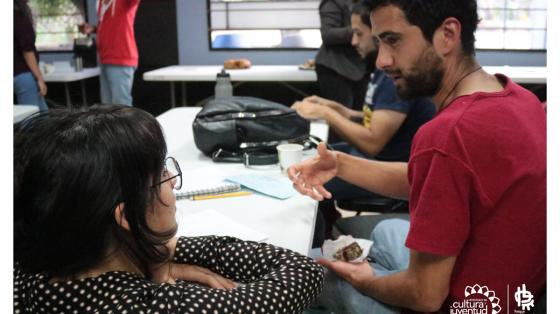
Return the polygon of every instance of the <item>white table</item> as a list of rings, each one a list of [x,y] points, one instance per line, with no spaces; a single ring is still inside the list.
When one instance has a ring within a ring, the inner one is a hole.
[[[82,101],[83,107],[87,105],[86,89],[85,88],[84,80],[88,78],[95,77],[100,75],[100,67],[90,68],[84,68],[80,71],[75,71],[75,69],[71,67],[67,66],[66,67],[55,64],[55,70],[48,74],[42,73],[46,83],[47,82],[60,82],[64,83],[65,91],[66,103],[67,107],[71,107],[71,98],[69,90],[69,82],[80,81],[82,97]]]
[[[546,84],[547,80],[547,67],[536,67],[514,66],[484,66],[483,69],[487,72],[491,74],[497,73],[501,73],[509,77],[515,82],[519,84]]]
[[[232,82],[277,82],[285,86],[299,94],[305,95],[300,91],[294,87],[288,84],[288,82],[315,82],[317,79],[315,71],[311,70],[301,70],[295,65],[277,65],[263,66],[255,65],[248,69],[236,70],[226,70],[230,73]],[[176,65],[158,69],[144,73],[143,78],[147,81],[167,81],[171,83],[171,100],[173,108],[176,104],[175,95],[175,82],[182,82],[181,87],[182,105],[185,106],[186,92],[184,82],[190,82],[197,81],[210,82],[216,80],[216,74],[221,71],[222,65],[216,65],[186,66]],[[483,66],[484,70],[491,74],[498,73],[504,74],[511,78],[514,82],[521,84],[546,84],[546,67],[501,66]]]
[[[269,236],[266,242],[293,250],[306,255],[310,252],[311,247],[317,210],[317,202],[308,197],[298,194],[286,200],[281,200],[255,193],[253,195],[200,201],[182,200],[178,201],[178,211],[177,215],[183,217],[178,219],[179,224],[187,214],[193,214],[206,210],[212,209],[239,223]],[[194,144],[192,128],[192,123],[196,114],[200,109],[199,107],[183,107],[172,109],[157,117],[164,131],[168,149],[168,155],[176,158],[180,165],[185,183],[200,180],[204,173],[226,175],[251,174],[281,177],[280,170],[278,166],[270,167],[266,170],[258,170],[245,168],[242,164],[226,163],[215,163],[199,151]],[[325,139],[328,132],[328,126],[324,123],[311,123],[311,133]],[[308,156],[316,152],[305,152]]]
[[[313,82],[317,80],[315,71],[311,70],[301,70],[295,65],[255,65],[248,69],[225,70],[230,74],[231,82],[276,82],[303,96],[307,95],[288,83],[291,82]],[[143,78],[147,81],[166,81],[171,83],[171,100],[173,108],[176,104],[175,95],[175,82],[182,82],[181,86],[182,106],[186,106],[186,91],[184,82],[192,82],[197,81],[208,82],[212,82],[216,80],[216,76],[221,70],[223,66],[213,65],[191,66],[184,66],[176,65],[158,69],[144,73]]]
[[[14,124],[19,122],[26,118],[27,117],[39,111],[38,107],[34,105],[14,105],[13,108]]]

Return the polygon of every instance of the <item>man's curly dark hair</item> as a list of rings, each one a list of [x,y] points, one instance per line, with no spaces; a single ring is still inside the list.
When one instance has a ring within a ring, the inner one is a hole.
[[[476,30],[479,20],[477,10],[477,4],[476,0],[364,0],[363,4],[369,7],[371,11],[383,6],[394,5],[402,10],[407,20],[410,24],[418,26],[421,30],[425,39],[432,43],[433,36],[436,30],[443,22],[446,18],[455,17],[461,24],[461,39],[463,52],[468,55],[475,55],[475,38],[474,34]]]

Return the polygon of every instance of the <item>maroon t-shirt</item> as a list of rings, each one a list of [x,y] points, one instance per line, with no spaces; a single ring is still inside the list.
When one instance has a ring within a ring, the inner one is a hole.
[[[31,21],[21,12],[14,11],[14,63],[13,74],[14,76],[26,72],[31,72],[23,57],[23,52],[33,51],[35,54],[38,62],[39,57],[35,47],[35,43],[36,35]]]
[[[546,118],[538,98],[503,75],[496,75],[505,85],[504,91],[493,93],[480,92],[457,98],[419,130],[413,141],[408,174],[411,187],[410,204],[411,223],[406,246],[417,251],[443,256],[457,256],[450,284],[449,298],[440,311],[450,314],[450,308],[459,309],[472,307],[474,303],[462,302],[466,299],[486,300],[506,312],[508,296],[510,313],[519,308],[515,298],[518,287],[532,292],[535,304],[546,282]],[[517,294],[521,298],[529,299],[527,294]],[[466,298],[466,292],[474,294]]]

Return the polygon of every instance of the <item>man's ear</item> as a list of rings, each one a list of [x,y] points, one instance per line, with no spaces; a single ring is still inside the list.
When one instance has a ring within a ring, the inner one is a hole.
[[[128,231],[130,231],[130,227],[128,222],[125,216],[124,211],[125,206],[123,202],[120,202],[116,207],[114,213],[115,211],[115,219],[118,225],[119,225],[124,229]]]
[[[461,36],[461,31],[462,27],[460,21],[454,17],[450,17],[445,19],[441,25],[437,28],[434,34],[433,41],[434,48],[442,55],[445,56],[455,51],[462,51]]]

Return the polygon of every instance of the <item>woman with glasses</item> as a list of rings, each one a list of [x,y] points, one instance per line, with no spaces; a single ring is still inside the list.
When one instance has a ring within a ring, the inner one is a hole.
[[[176,159],[166,156],[166,146],[160,125],[149,113],[131,107],[95,106],[88,109],[53,111],[26,120],[14,126],[14,234],[15,238],[14,301],[15,313],[230,313],[299,313],[314,300],[321,291],[323,280],[323,269],[308,258],[288,250],[263,243],[246,242],[230,237],[174,237],[177,229],[174,188],[181,188],[182,173]]]

